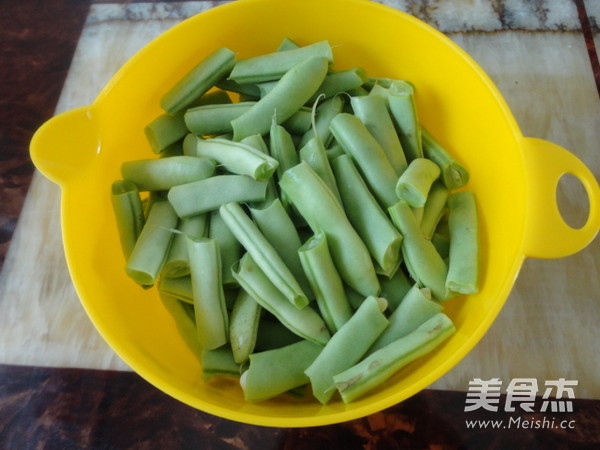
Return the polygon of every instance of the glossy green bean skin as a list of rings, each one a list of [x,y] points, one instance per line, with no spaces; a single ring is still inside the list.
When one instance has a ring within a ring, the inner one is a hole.
[[[388,105],[398,133],[406,158],[409,163],[414,159],[423,157],[423,152],[421,132],[414,96],[414,88],[411,84],[401,80],[394,80],[387,90],[387,94]]]
[[[330,45],[326,40],[294,49],[266,54],[239,60],[231,72],[229,79],[233,80],[239,83],[257,83],[280,79],[294,67],[310,58],[316,57],[325,59],[329,65],[333,60],[333,56]]]
[[[250,363],[248,370],[243,373],[240,380],[245,400],[251,402],[257,402],[269,399],[299,386],[307,384],[309,380],[304,371],[322,350],[322,346],[306,340],[301,341],[284,347],[249,355]]]
[[[184,121],[186,128],[192,133],[203,136],[224,134],[232,131],[231,121],[248,111],[256,102],[250,101],[236,103],[211,105],[204,105],[189,109],[185,112]]]
[[[421,127],[423,148],[424,156],[435,162],[441,168],[441,177],[444,183],[449,190],[459,189],[468,183],[469,179],[469,174],[465,167],[460,164],[425,128]]]
[[[407,335],[391,343],[375,352],[354,366],[334,376],[335,385],[340,393],[344,402],[348,403],[362,396],[373,389],[382,384],[400,369],[416,359],[430,352],[455,332],[456,328],[450,319],[442,313],[438,313],[415,330]]]
[[[225,77],[230,73],[235,64],[235,53],[227,48],[219,48],[204,59],[187,74],[176,83],[161,99],[160,103],[162,108],[172,115],[185,109],[214,86],[216,82]]]
[[[309,99],[308,103],[311,104],[321,96],[326,99],[330,98],[336,95],[358,88],[367,80],[367,76],[365,70],[359,67],[349,69],[330,72],[325,78],[315,94]]]
[[[446,299],[447,295],[445,283],[448,270],[447,266],[431,242],[422,235],[420,228],[410,207],[407,203],[400,201],[388,210],[394,224],[399,229],[403,236],[402,251],[406,265],[413,279],[417,281],[421,286],[430,288],[434,297],[440,301]]]
[[[222,79],[216,83],[217,87],[225,91],[232,92],[248,96],[254,98],[258,99],[260,96],[260,92],[256,84],[250,83],[239,83],[233,80],[226,79]]]
[[[288,119],[298,111],[318,89],[326,75],[329,61],[323,57],[310,57],[293,67],[283,75],[278,83],[266,96],[262,98],[247,112],[232,121],[234,140],[238,141],[249,135],[267,133],[270,129],[273,117],[279,125]]]
[[[255,180],[245,175],[219,175],[183,185],[175,186],[168,191],[168,198],[178,215],[183,218],[218,209],[222,204],[234,201],[238,202],[261,201],[265,199],[267,183]]]
[[[330,334],[325,323],[318,313],[308,306],[301,309],[296,308],[274,285],[264,273],[253,259],[250,254],[246,253],[234,269],[234,275],[241,287],[253,297],[255,301],[277,318],[284,326],[297,335],[304,339],[323,345],[329,340]]]
[[[317,233],[298,249],[298,253],[302,266],[314,293],[322,317],[331,333],[337,332],[352,316],[352,310],[345,293],[342,281],[333,262],[327,246],[327,241],[324,233]]]
[[[299,146],[301,149],[311,139],[315,137],[319,138],[325,147],[329,145],[333,137],[329,128],[331,121],[335,115],[341,113],[345,102],[344,97],[345,96],[337,95],[318,104],[315,113],[315,124],[314,129],[310,128],[301,138]]]
[[[434,181],[440,176],[440,170],[437,164],[426,158],[415,158],[410,163],[408,167],[402,174],[398,180],[396,186],[396,193],[399,198],[405,201],[411,206],[417,208],[421,208],[425,206],[428,194]]]
[[[415,284],[407,293],[393,313],[389,317],[389,325],[381,334],[369,349],[368,353],[370,354],[398,339],[408,334],[432,317],[443,310],[443,306],[435,301],[431,300],[431,295],[429,289],[425,288],[421,289]]]
[[[423,211],[423,215],[420,222],[420,226],[423,234],[426,238],[431,239],[439,222],[446,211],[446,204],[450,193],[447,187],[443,183],[439,181],[434,182],[429,192]]]
[[[388,301],[388,310],[392,312],[396,309],[406,294],[412,288],[412,283],[400,267],[391,278],[384,276],[379,276],[381,287],[381,291],[380,296],[384,298]]]
[[[346,113],[342,113],[335,116],[330,125],[331,130],[336,140],[343,148],[345,152],[351,156],[363,173],[365,181],[379,202],[386,208],[397,202],[395,187],[398,178],[384,151],[376,140],[369,132],[363,123],[356,116]]]
[[[449,264],[448,275],[446,285],[450,291],[466,294],[473,294],[478,292],[478,282],[479,252],[477,210],[474,194],[470,191],[460,191],[450,195],[448,202],[450,212],[448,220],[450,235]]]
[[[177,229],[180,232],[175,234],[166,260],[161,271],[161,275],[165,277],[181,277],[189,274],[189,261],[187,251],[187,245],[186,241],[188,236],[197,239],[205,237],[207,229],[207,218],[204,213],[184,219],[180,219]]]
[[[177,277],[161,277],[158,284],[158,291],[165,294],[165,295],[175,297],[189,304],[193,304],[193,293],[191,281],[191,278],[188,274],[187,276]]]
[[[144,133],[154,152],[158,154],[165,150],[169,146],[184,138],[188,131],[182,113],[173,115],[169,114],[163,114],[159,116],[147,125],[144,129]]]
[[[343,209],[331,191],[327,186],[308,164],[303,162],[286,171],[280,181],[280,186],[308,224],[315,234],[321,231],[325,233],[330,251],[337,269],[344,282],[364,296],[377,295],[380,289],[373,263],[368,250],[350,223]]]
[[[208,238],[194,239],[188,238],[187,245],[190,267],[197,332],[199,341],[203,349],[213,350],[227,343],[229,339],[229,318],[226,308],[221,276],[222,270],[219,250],[217,241]]]
[[[215,172],[215,164],[207,158],[196,158],[188,156],[176,156],[171,158],[145,159],[124,162],[121,167],[121,173],[124,179],[134,182],[140,191],[154,191],[167,190],[174,186],[184,184],[211,177]]]
[[[204,379],[208,380],[215,376],[222,376],[239,378],[242,370],[240,364],[235,362],[231,348],[225,346],[210,350],[204,349],[201,356],[202,374]]]
[[[370,296],[366,298],[359,308],[352,316],[331,338],[313,362],[305,371],[310,379],[313,395],[323,404],[327,404],[335,392],[334,375],[348,369],[358,362],[377,338],[388,325],[388,321],[383,313],[387,305],[385,300]]]
[[[277,52],[291,50],[296,49],[300,47],[294,40],[288,37],[285,37],[277,48],[276,50]]]
[[[245,363],[248,359],[249,355],[254,351],[261,312],[262,308],[246,291],[240,290],[233,307],[230,318],[229,335],[234,361],[239,364]]]
[[[116,180],[111,187],[111,201],[114,212],[122,250],[125,258],[128,258],[133,249],[144,224],[144,210],[137,186],[133,182],[122,180]]]
[[[402,236],[393,225],[370,192],[353,163],[351,157],[343,154],[332,162],[335,178],[338,184],[344,208],[351,223],[369,250],[371,255],[379,265],[379,271],[388,276],[392,276],[398,268],[401,261],[400,249],[402,240]]]
[[[319,176],[325,183],[340,203],[342,202],[334,174],[322,142],[319,138],[316,137],[309,140],[299,151],[300,160],[306,162]]]
[[[238,286],[237,282],[233,276],[231,269],[234,264],[238,261],[242,254],[242,248],[239,242],[230,230],[222,218],[218,210],[210,212],[209,237],[218,241],[221,260],[222,272],[222,283],[225,288]]]
[[[384,151],[388,160],[398,176],[402,174],[408,165],[401,143],[388,110],[385,97],[381,95],[369,95],[365,96],[356,96],[351,98],[351,103],[354,113],[361,121],[376,140]]]
[[[233,234],[269,279],[291,304],[300,309],[305,307],[308,303],[308,299],[295,277],[271,244],[256,225],[237,203],[232,202],[222,205],[219,210],[220,215]]]
[[[126,273],[134,280],[138,283],[145,286],[149,286],[154,284],[158,276],[166,258],[174,235],[173,231],[177,224],[177,216],[169,202],[164,201],[160,201],[153,204],[150,210],[148,217],[132,251],[128,259],[126,267]]]

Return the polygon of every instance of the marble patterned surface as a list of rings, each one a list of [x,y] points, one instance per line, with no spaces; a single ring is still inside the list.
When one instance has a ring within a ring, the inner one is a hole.
[[[173,2],[81,2],[62,0],[40,12],[54,18],[60,9],[64,22],[58,30],[33,27],[25,7],[0,10],[0,25],[7,23],[8,11],[19,20],[0,32],[2,39],[20,43],[0,46],[6,59],[21,51],[37,56],[33,63],[2,74],[3,106],[0,119],[0,254],[7,252],[0,278],[0,425],[8,415],[22,428],[29,422],[28,410],[12,413],[16,401],[29,389],[31,405],[37,405],[39,389],[50,389],[55,396],[76,397],[80,384],[72,388],[73,379],[88,380],[97,397],[107,390],[105,379],[118,386],[106,398],[93,397],[102,404],[127,406],[117,400],[132,384],[159,405],[170,400],[132,374],[94,330],[79,303],[65,266],[59,227],[59,188],[34,172],[27,156],[27,142],[35,128],[54,113],[90,103],[118,68],[149,40],[187,17],[222,3],[209,1]],[[594,48],[590,49],[590,40],[598,47],[599,2],[574,0],[450,0],[386,0],[382,2],[423,19],[448,35],[487,71],[506,99],[525,135],[548,139],[575,152],[600,179],[600,112],[598,67],[593,64]],[[504,309],[486,336],[459,365],[405,407],[404,403],[393,413],[374,416],[355,425],[336,427],[317,435],[299,430],[286,434],[295,438],[285,446],[282,432],[269,435],[274,448],[297,448],[301,438],[314,445],[331,446],[332,437],[348,434],[360,436],[354,443],[372,442],[371,448],[384,448],[385,439],[378,446],[373,432],[385,426],[393,428],[398,413],[409,422],[397,426],[415,435],[414,417],[428,413],[426,398],[436,398],[431,405],[460,413],[465,392],[458,392],[452,405],[443,403],[457,391],[465,391],[472,377],[579,378],[578,398],[591,398],[587,411],[598,425],[584,428],[600,437],[600,380],[596,344],[600,339],[600,329],[595,325],[600,317],[600,239],[596,239],[584,252],[558,260],[527,260]],[[508,436],[471,437],[461,425],[457,425],[428,444],[447,448],[495,448],[506,448]],[[535,433],[521,437],[522,448],[544,448],[551,438],[566,448],[595,448],[599,441],[587,434],[561,436]],[[240,428],[218,425],[203,417],[219,439],[230,433],[230,448],[243,448],[252,439],[267,439],[254,426],[242,436]],[[564,183],[558,193],[569,216],[581,221],[586,205],[577,183]],[[116,423],[92,414],[101,423],[89,424],[57,411],[47,413],[48,420],[70,422],[90,439],[109,439],[102,434],[103,424]],[[393,435],[397,445],[426,447],[425,441],[401,440],[402,433]],[[0,427],[0,444],[16,439],[9,426]],[[52,372],[52,367],[118,370],[108,372],[98,371]],[[581,4],[587,12],[588,28],[581,30]],[[38,87],[19,97],[18,86]],[[420,437],[432,423],[419,422]],[[20,368],[13,365],[45,366],[49,369]],[[43,424],[34,430],[50,433]],[[23,385],[15,386],[16,377],[23,379]],[[115,448],[99,443],[96,448]],[[58,444],[60,436],[49,436]]]

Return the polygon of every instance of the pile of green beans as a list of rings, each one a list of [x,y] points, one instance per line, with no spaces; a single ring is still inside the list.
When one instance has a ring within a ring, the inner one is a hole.
[[[217,49],[177,82],[160,100],[164,112],[149,123],[144,130],[150,148],[158,157],[122,163],[121,178],[112,184],[111,197],[128,276],[145,289],[155,284],[166,310],[172,316],[183,339],[201,363],[205,380],[217,376],[238,377],[246,401],[259,402],[281,395],[311,395],[324,405],[337,396],[346,403],[384,385],[400,368],[436,348],[456,330],[450,318],[443,313],[444,302],[463,294],[475,294],[479,288],[479,249],[477,209],[474,194],[465,188],[470,174],[419,121],[414,86],[405,80],[369,76],[361,67],[333,69],[334,53],[327,40],[303,46],[286,37],[274,52],[240,60],[227,48]]]

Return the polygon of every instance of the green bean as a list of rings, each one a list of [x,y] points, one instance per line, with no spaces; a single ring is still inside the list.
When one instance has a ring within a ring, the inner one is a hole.
[[[215,91],[210,91],[201,96],[187,107],[188,109],[200,106],[207,105],[228,104],[232,103],[231,99],[225,90],[213,90]]]
[[[283,347],[299,341],[301,338],[290,330],[277,320],[271,320],[266,314],[261,317],[256,340],[255,351],[263,351]]]
[[[407,203],[400,201],[388,210],[394,224],[400,231],[403,235],[402,251],[405,263],[413,279],[415,280],[422,286],[430,288],[434,297],[438,300],[444,300],[447,296],[445,284],[447,273],[447,268],[446,264],[436,250],[432,243],[422,235],[418,224],[410,208]]]
[[[232,125],[234,133],[234,140],[238,141],[251,134],[265,134],[270,130],[272,119],[274,115],[278,124],[284,122],[300,109],[316,91],[327,74],[328,60],[323,57],[311,57],[296,65],[283,75],[278,83],[266,96],[262,98],[247,112],[232,121]],[[293,51],[280,52],[279,55]]]
[[[322,41],[310,45],[286,51],[270,53],[244,59],[238,60],[230,74],[229,79],[242,83],[257,83],[280,79],[294,67],[311,58],[323,58],[328,64],[333,62],[333,56],[331,48],[327,41]]]
[[[296,165],[300,162],[298,153],[297,152],[290,133],[282,126],[273,121],[270,130],[270,153],[279,163],[277,169],[277,173],[279,180],[284,172],[288,169]]]
[[[173,114],[163,114],[159,116],[147,125],[144,129],[145,135],[152,148],[155,153],[160,153],[169,146],[182,139],[187,134],[187,130],[185,122],[183,118],[183,113]]]
[[[279,51],[284,51],[296,49],[300,47],[295,41],[288,37],[285,37],[277,48],[276,51],[281,52]]]
[[[327,404],[335,392],[334,375],[344,371],[356,364],[367,351],[371,345],[388,325],[388,321],[383,313],[388,303],[383,299],[370,296],[362,303],[360,307],[348,321],[335,333],[305,372],[309,378],[314,396],[323,404]]]
[[[419,208],[424,206],[430,189],[433,183],[438,177],[440,173],[439,167],[433,162],[425,158],[415,158],[410,163],[408,167],[402,174],[398,180],[396,186],[396,193],[399,198],[407,202],[410,206]]]
[[[307,132],[305,132],[300,141],[300,148],[307,144],[309,140],[316,136],[321,140],[324,146],[328,146],[333,137],[329,128],[332,119],[343,110],[344,100],[343,96],[337,95],[326,100],[316,107],[315,125],[314,129],[310,128]]]
[[[247,175],[258,181],[264,181],[269,179],[277,168],[278,164],[277,160],[249,145],[218,138],[204,139],[198,139],[194,134],[189,134],[184,140],[195,142],[196,148],[196,155],[200,157],[210,158],[220,164],[227,170],[232,173],[242,175]]]
[[[204,379],[208,380],[216,376],[225,376],[239,378],[242,370],[240,364],[235,362],[231,348],[228,346],[224,346],[219,348],[208,350],[204,349],[201,356],[202,374]]]
[[[154,284],[158,276],[166,258],[172,239],[174,235],[173,230],[177,224],[177,216],[169,203],[164,201],[154,202],[151,208],[147,219],[126,264],[126,272],[133,280],[142,285],[149,286]]]
[[[162,108],[168,112],[174,114],[185,109],[191,104],[208,91],[215,83],[229,74],[235,65],[235,53],[227,48],[220,48],[209,55],[182,78],[162,97],[160,103]]]
[[[240,243],[230,230],[222,218],[218,210],[210,212],[210,218],[209,237],[218,241],[221,260],[222,272],[222,282],[225,288],[229,287],[238,286],[237,282],[233,276],[231,270],[232,266],[238,261],[242,254],[242,249]]]
[[[256,84],[250,83],[239,83],[233,80],[227,79],[223,79],[216,83],[217,87],[226,91],[242,94],[255,98],[260,98],[260,92]]]
[[[365,297],[348,286],[344,284],[344,291],[351,307],[355,312],[364,301]]]
[[[468,183],[469,179],[469,172],[428,132],[425,128],[421,127],[423,146],[423,150],[425,157],[435,162],[441,168],[441,177],[444,183],[449,190],[459,189]]]
[[[281,123],[291,134],[296,135],[300,135],[304,134],[308,130],[309,130],[312,124],[312,109],[303,106],[289,118]]]
[[[213,350],[227,343],[229,338],[229,320],[226,308],[221,277],[222,272],[220,255],[217,241],[209,238],[193,239],[188,237],[187,244],[189,259],[198,339],[202,347],[207,350]]]
[[[117,227],[122,250],[125,258],[128,258],[133,249],[144,224],[144,215],[143,206],[137,186],[132,182],[124,180],[116,180],[111,187],[111,201],[116,220]]]
[[[187,347],[191,350],[192,354],[200,360],[202,353],[202,348],[197,338],[197,334],[194,316],[189,314],[187,308],[190,303],[185,303],[170,295],[160,292],[159,295],[162,303],[167,311],[173,319],[174,324],[179,334]]]
[[[416,359],[430,352],[455,332],[456,328],[450,319],[442,313],[438,313],[414,331],[375,352],[354,366],[334,376],[334,382],[345,403],[350,402],[379,386],[400,369]]]
[[[308,103],[312,104],[319,97],[323,95],[326,99],[347,91],[358,88],[366,81],[367,77],[365,70],[359,67],[349,69],[334,71],[329,73],[325,78],[315,94],[309,99]]]
[[[346,154],[343,149],[338,143],[334,141],[334,142],[330,147],[326,149],[326,153],[329,160],[332,161],[339,156],[344,155]]]
[[[222,204],[234,201],[244,202],[249,201],[261,201],[265,199],[268,183],[255,180],[245,175],[218,175],[213,177],[183,185],[175,186],[168,191],[168,198],[180,218],[187,217],[218,209]]]
[[[401,144],[388,110],[386,99],[380,95],[369,95],[365,96],[351,97],[351,104],[355,114],[361,121],[376,140],[384,151],[388,160],[398,176],[400,176],[408,166]]]
[[[308,299],[290,270],[273,247],[261,232],[256,224],[251,220],[237,203],[231,202],[221,206],[219,210],[222,218],[238,240],[269,279],[290,303],[300,309],[305,307],[308,303]]]
[[[352,315],[352,310],[345,293],[342,281],[335,267],[328,248],[325,234],[321,232],[316,234],[298,249],[298,255],[316,299],[321,315],[331,333],[335,333]]]
[[[414,88],[411,84],[401,80],[396,80],[392,82],[387,94],[388,105],[398,133],[406,158],[409,163],[414,159],[423,157],[422,139],[417,110],[414,98]]]
[[[462,191],[451,194],[448,200],[449,212],[448,224],[450,233],[449,266],[446,286],[448,290],[464,294],[472,294],[478,292],[478,229],[476,204],[474,194],[470,191]]]
[[[332,162],[334,172],[340,192],[343,205],[350,222],[355,229],[379,267],[378,271],[389,277],[398,269],[401,261],[400,252],[402,237],[373,197],[352,161],[349,155],[342,155]]]
[[[368,355],[415,330],[433,316],[442,311],[443,307],[438,302],[431,300],[431,291],[427,288],[420,288],[415,284],[407,293],[393,313],[389,317],[389,325],[380,335],[368,350]]]
[[[287,213],[280,200],[276,199],[264,208],[250,208],[251,215],[259,229],[281,258],[299,284],[302,290],[306,294],[308,298],[312,298],[312,292],[306,275],[303,270],[298,251],[302,244],[300,238],[293,222]]]
[[[421,231],[426,238],[431,239],[434,232],[446,209],[446,203],[449,195],[449,191],[445,185],[439,181],[433,183],[423,210],[423,215],[420,224]]]
[[[395,310],[412,286],[411,282],[400,267],[392,277],[379,276],[381,287],[381,291],[380,296],[384,298],[388,301],[388,311],[394,312]]]
[[[180,140],[175,143],[170,145],[163,150],[159,155],[159,158],[168,158],[178,156],[182,156],[184,155],[183,150],[183,140]]]
[[[165,277],[181,277],[189,274],[189,261],[187,251],[187,245],[186,240],[188,236],[195,239],[203,238],[206,234],[207,228],[207,218],[205,214],[201,214],[194,216],[183,219],[180,219],[177,229],[180,232],[175,234],[166,260],[160,273]]]
[[[336,181],[328,158],[322,142],[318,137],[314,137],[307,142],[299,151],[300,160],[306,162],[319,176],[325,183],[334,195],[339,203],[342,204],[342,202]]]
[[[365,96],[369,94],[369,93],[364,87],[360,86],[355,88],[354,88],[347,91],[347,95],[348,94],[353,97]]]
[[[231,346],[234,360],[236,363],[241,364],[247,361],[249,356],[254,350],[256,342],[257,332],[262,308],[246,291],[240,290],[235,302],[231,313],[229,333]]]
[[[201,136],[216,135],[232,131],[231,121],[249,110],[257,102],[251,101],[247,102],[232,103],[228,104],[204,105],[188,109],[185,113],[184,118],[185,125],[190,132]]]
[[[365,296],[378,294],[380,288],[372,261],[368,250],[350,223],[342,207],[336,199],[333,193],[308,164],[303,162],[286,171],[280,181],[280,186],[306,221],[315,234],[321,230],[325,233],[330,251],[337,269],[344,282],[361,294]]]
[[[367,184],[379,202],[386,207],[392,206],[397,200],[395,189],[396,182],[398,178],[388,159],[380,145],[358,118],[348,113],[340,113],[331,122],[330,128],[336,140],[343,148],[346,153],[350,154],[361,170]]]
[[[264,201],[251,203],[251,207],[263,207],[270,204],[279,197],[276,181],[273,175],[267,180],[268,184]],[[256,135],[252,135],[245,138],[240,141],[241,144],[248,145],[258,150],[269,157],[269,149],[264,139],[261,135],[257,134]],[[279,162],[275,159],[278,163],[277,167],[274,173],[276,173],[277,169],[279,166]]]
[[[167,190],[174,186],[188,183],[210,177],[215,173],[215,164],[207,158],[196,158],[188,156],[176,156],[176,157],[156,159],[146,159],[124,162],[121,167],[121,172],[124,179],[131,181],[136,184],[140,191],[154,191]]]
[[[161,277],[158,284],[158,289],[160,293],[164,293],[166,295],[175,297],[189,304],[193,304],[193,292],[192,287],[191,278],[188,274],[187,276],[177,277]]]
[[[250,254],[246,253],[234,268],[233,272],[241,287],[253,297],[256,302],[273,315],[285,326],[291,331],[302,338],[323,345],[329,340],[330,334],[322,318],[311,307],[297,308],[291,303],[269,279],[253,259]]]
[[[243,373],[240,379],[240,383],[243,390],[245,400],[251,402],[257,402],[269,399],[294,388],[307,384],[309,380],[304,371],[312,362],[320,352],[323,346],[304,340],[281,348],[249,355],[250,363],[248,370]]]

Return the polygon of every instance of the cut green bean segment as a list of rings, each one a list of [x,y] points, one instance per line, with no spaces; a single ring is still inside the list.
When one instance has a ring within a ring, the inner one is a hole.
[[[432,317],[441,312],[444,308],[439,303],[431,299],[431,294],[429,288],[420,288],[415,284],[404,297],[399,305],[389,317],[389,325],[381,334],[369,349],[368,353],[370,354],[398,339],[408,334]]]
[[[319,176],[325,183],[334,195],[339,203],[341,204],[341,199],[335,177],[324,147],[322,141],[317,137],[316,137],[309,140],[299,151],[300,160],[306,162]]]
[[[180,277],[190,274],[189,265],[189,261],[187,251],[187,244],[186,240],[188,236],[194,239],[198,239],[205,237],[207,229],[207,218],[204,213],[184,219],[180,219],[177,229],[179,232],[175,234],[166,260],[160,273],[165,277]]]
[[[174,324],[178,332],[185,344],[191,351],[193,355],[201,360],[202,348],[197,338],[197,334],[194,316],[189,314],[187,307],[191,306],[190,305],[179,300],[175,297],[160,292],[159,295],[162,303],[167,311],[173,319]]]
[[[318,105],[316,109],[315,122],[314,129],[310,128],[302,137],[300,141],[300,148],[307,144],[309,140],[315,137],[319,138],[325,147],[329,145],[333,137],[329,128],[331,121],[335,115],[341,113],[345,102],[343,96],[336,95],[336,96],[326,100]]]
[[[312,110],[307,107],[302,107],[288,119],[281,123],[291,134],[299,136],[303,135],[312,125]]]
[[[293,222],[287,213],[280,200],[276,199],[267,206],[263,208],[250,208],[251,215],[259,229],[281,258],[284,263],[289,269],[308,298],[312,298],[312,292],[306,274],[304,273],[298,252],[302,244],[300,238]]]
[[[242,175],[247,175],[258,181],[264,181],[269,179],[275,171],[278,165],[277,160],[249,145],[241,143],[218,138],[206,139],[201,139],[191,133],[184,139],[195,142],[196,148],[196,156],[209,158],[215,161],[231,173]]]
[[[456,328],[450,319],[442,313],[438,313],[415,330],[407,335],[391,343],[370,355],[354,366],[334,376],[335,384],[344,402],[348,403],[362,396],[382,384],[399,370],[411,362],[429,353],[455,332]]]
[[[329,340],[330,334],[325,323],[318,313],[310,307],[299,309],[289,302],[286,298],[269,279],[253,259],[250,254],[246,253],[235,267],[233,272],[241,287],[253,297],[262,307],[273,315],[285,326],[291,331],[302,338],[323,345]]]
[[[388,311],[394,312],[406,294],[412,288],[412,283],[401,268],[390,278],[385,276],[380,276],[379,278],[381,286],[381,291],[380,296],[384,298],[388,301]]]
[[[260,98],[260,92],[256,84],[250,83],[239,83],[233,80],[227,79],[223,79],[215,83],[217,87],[225,91],[232,92],[249,96],[255,98]]]
[[[354,312],[358,309],[365,299],[365,297],[348,286],[344,284],[344,289],[346,296]]]
[[[441,169],[441,178],[448,189],[452,190],[461,188],[469,182],[469,174],[465,167],[460,164],[425,128],[421,127],[423,147],[425,157],[435,162]]]
[[[215,135],[232,132],[231,121],[249,110],[257,102],[249,101],[244,102],[225,104],[212,104],[200,106],[188,109],[185,113],[184,118],[185,125],[190,132],[202,136]]]
[[[161,277],[158,284],[158,290],[166,295],[175,297],[189,304],[193,304],[193,292],[192,287],[191,278],[188,274],[187,276],[177,277]]]
[[[448,200],[449,212],[448,224],[450,235],[449,266],[446,284],[448,290],[464,294],[473,294],[478,292],[478,228],[476,204],[474,194],[470,191],[462,191],[451,194]]]
[[[399,138],[388,110],[386,99],[381,95],[369,95],[365,96],[356,96],[351,98],[351,103],[354,113],[361,121],[376,140],[384,151],[388,160],[398,176],[400,176],[408,166]]]
[[[201,359],[203,379],[208,380],[216,376],[222,376],[239,378],[242,371],[241,365],[235,362],[231,348],[228,346],[224,346],[216,349],[204,350],[203,349]]]
[[[326,153],[329,160],[332,161],[339,156],[344,155],[346,154],[341,146],[336,142],[334,142],[330,147],[326,149]]]
[[[121,167],[121,171],[123,178],[135,183],[140,191],[154,191],[167,190],[174,186],[188,183],[210,177],[215,173],[215,164],[207,158],[197,158],[189,156],[177,156],[169,158],[146,159],[124,162]]]
[[[335,267],[328,248],[325,233],[318,233],[310,239],[298,250],[299,257],[311,287],[315,295],[319,310],[332,335],[345,323],[352,317],[352,310],[345,293],[342,281]]]
[[[277,84],[267,95],[262,98],[247,112],[232,121],[232,125],[234,133],[234,140],[238,141],[249,135],[267,133],[270,129],[273,116],[279,125],[294,115],[308,100],[316,91],[326,76],[329,61],[323,57],[310,57],[293,67],[283,75]],[[280,55],[288,52],[275,53]]]
[[[449,196],[449,190],[443,183],[439,181],[434,182],[429,192],[427,200],[423,209],[423,214],[420,223],[421,231],[426,238],[431,239],[439,222],[443,216],[446,209],[446,203]]]
[[[450,248],[450,240],[448,235],[439,232],[435,232],[432,237],[431,240],[434,246],[442,258],[446,261],[448,261]]]
[[[173,231],[177,224],[177,216],[169,203],[165,201],[161,201],[153,204],[150,210],[148,217],[132,251],[128,259],[126,267],[126,273],[134,280],[141,285],[149,286],[154,284],[166,259],[174,235]]]
[[[294,67],[311,58],[323,58],[328,64],[333,62],[333,55],[331,47],[327,41],[322,41],[313,44],[290,50],[271,53],[238,60],[230,74],[229,79],[242,83],[259,83],[267,81],[276,80],[281,78]]]
[[[243,210],[238,203],[225,203],[219,210],[221,216],[233,234],[269,279],[290,303],[300,309],[305,307],[308,303],[308,299],[290,270],[286,265],[273,246],[261,232],[258,227]]]
[[[218,209],[222,205],[229,202],[241,202],[264,201],[268,183],[256,180],[244,175],[218,175],[213,177],[174,187],[169,190],[168,197],[178,216],[183,218]]]
[[[144,132],[149,143],[155,153],[160,153],[171,145],[184,138],[188,131],[182,113],[172,115],[168,114],[163,114],[159,116],[151,122],[144,128]]]
[[[281,52],[279,51],[284,51],[296,49],[300,47],[294,40],[288,37],[285,37],[277,48],[276,51]]]
[[[261,202],[250,204],[254,207],[263,207],[271,204],[274,200],[278,198],[278,190],[274,176],[279,166],[279,161],[277,167],[267,181],[268,184],[266,193],[265,200]],[[263,154],[269,156],[269,149],[264,139],[261,135],[257,134],[246,137],[239,142],[244,145],[248,145],[259,151]]]
[[[307,384],[309,380],[304,371],[314,360],[324,347],[306,340],[305,340],[277,349],[251,354],[249,369],[242,374],[240,381],[246,401],[257,402],[266,400],[297,387]]]
[[[209,105],[226,104],[232,103],[231,99],[227,93],[223,90],[213,90],[204,94],[191,104],[190,104],[188,108],[193,108],[199,106]]]
[[[227,48],[219,48],[204,59],[187,74],[176,83],[161,99],[160,103],[162,108],[172,115],[185,109],[214,86],[216,82],[225,77],[230,73],[235,64],[235,53]]]
[[[270,132],[270,155],[280,162],[277,168],[277,173],[279,180],[286,170],[296,165],[300,162],[299,156],[291,136],[289,132],[282,126],[273,121]]]
[[[367,247],[371,255],[378,264],[380,272],[389,277],[393,275],[400,265],[401,259],[400,251],[402,239],[401,235],[393,225],[370,192],[353,163],[349,155],[342,155],[332,162],[334,172],[341,196],[344,208],[351,223]]]
[[[336,393],[333,376],[348,369],[358,362],[377,338],[388,325],[388,321],[383,313],[388,303],[383,299],[370,296],[364,300],[360,307],[348,321],[335,333],[305,372],[310,379],[313,395],[323,404],[327,404],[335,392]]]
[[[447,266],[431,242],[423,236],[413,213],[407,203],[400,201],[388,210],[394,224],[399,229],[403,236],[402,250],[405,263],[413,279],[418,282],[420,286],[430,288],[434,297],[440,301],[447,299],[446,286]]]
[[[398,180],[396,186],[396,193],[398,197],[413,207],[420,208],[425,206],[428,194],[434,181],[440,176],[440,168],[433,162],[425,158],[415,158],[410,163],[408,167],[402,174]]]
[[[188,238],[187,244],[190,266],[197,332],[199,341],[202,347],[207,350],[215,349],[227,343],[229,339],[229,319],[226,307],[221,277],[222,272],[220,254],[217,241],[213,239],[205,238],[197,240]]]
[[[410,83],[400,80],[394,80],[387,91],[387,97],[389,109],[397,130],[406,158],[409,163],[414,159],[423,157],[423,153],[421,131],[414,96],[414,88]]]
[[[262,308],[246,291],[240,290],[235,302],[231,313],[229,333],[231,346],[234,360],[236,363],[241,364],[247,361],[249,356],[254,350],[256,342],[257,332]]]
[[[232,266],[238,261],[242,254],[242,247],[237,239],[230,230],[222,218],[218,210],[210,212],[210,218],[209,237],[216,240],[219,245],[222,269],[222,282],[225,288],[238,286],[237,282],[233,276],[231,270]]]
[[[398,177],[390,163],[384,151],[376,140],[369,132],[363,123],[356,117],[347,113],[342,113],[335,116],[330,125],[331,130],[336,140],[353,159],[361,170],[370,189],[381,204],[386,207],[392,206],[397,200],[395,188]]]
[[[309,99],[308,103],[312,103],[321,96],[327,99],[336,95],[350,90],[359,88],[368,78],[364,69],[359,67],[349,69],[334,71],[328,74],[325,78],[315,94]]]
[[[283,347],[299,341],[301,337],[291,331],[280,322],[277,320],[273,320],[267,317],[263,316],[260,321],[256,340],[255,351],[263,351]]]
[[[124,180],[116,180],[111,187],[111,201],[116,220],[117,227],[122,250],[125,258],[128,258],[133,249],[144,224],[144,209],[137,186],[132,182]]]
[[[358,292],[365,296],[378,294],[380,289],[374,266],[367,248],[350,223],[341,205],[328,187],[307,163],[303,162],[286,171],[280,180],[280,186],[308,224],[315,234],[321,231],[325,233],[330,251],[337,269],[344,282]]]
[[[168,158],[176,156],[182,156],[184,155],[183,150],[183,140],[181,140],[177,142],[173,144],[172,144],[166,148],[159,154],[159,158]]]

